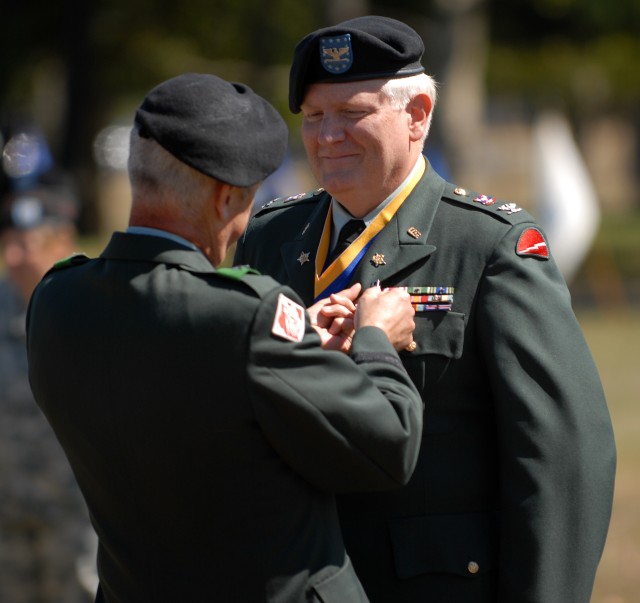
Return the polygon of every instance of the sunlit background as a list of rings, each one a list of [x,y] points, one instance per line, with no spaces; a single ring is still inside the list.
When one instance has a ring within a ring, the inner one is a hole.
[[[269,99],[285,115],[291,129],[290,150],[284,165],[259,191],[257,205],[274,196],[294,194],[316,186],[306,167],[299,138],[299,119],[287,110],[288,70],[294,44],[309,31],[362,14],[380,14],[401,19],[418,31],[426,42],[425,67],[438,80],[440,96],[425,154],[443,176],[465,188],[520,203],[538,218],[549,236],[551,250],[569,283],[575,307],[601,371],[614,420],[620,457],[613,522],[594,591],[593,603],[640,603],[640,411],[637,407],[640,390],[640,192],[640,0],[396,0],[304,0],[115,0],[85,1],[3,0],[0,10],[0,106],[1,192],[25,187],[42,172],[55,167],[71,179],[81,202],[80,234],[84,251],[97,254],[111,231],[126,226],[130,193],[126,176],[127,142],[135,108],[149,89],[165,79],[186,71],[205,72],[244,82]]]

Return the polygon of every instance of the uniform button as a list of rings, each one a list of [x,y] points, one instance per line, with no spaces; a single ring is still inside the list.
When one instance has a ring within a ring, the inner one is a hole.
[[[410,344],[405,347],[405,350],[408,352],[414,352],[417,347],[417,345],[415,341],[412,341]]]
[[[467,191],[463,188],[459,187],[457,187],[454,189],[454,193],[457,195],[461,196],[465,196],[467,195]]]
[[[470,561],[468,564],[467,568],[469,573],[474,574],[478,573],[478,572],[480,568],[478,563],[474,561]]]

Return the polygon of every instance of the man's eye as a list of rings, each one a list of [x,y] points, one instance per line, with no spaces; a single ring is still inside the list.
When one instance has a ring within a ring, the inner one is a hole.
[[[308,121],[311,122],[319,121],[322,117],[322,113],[320,112],[310,112],[312,113],[305,114],[304,118]]]

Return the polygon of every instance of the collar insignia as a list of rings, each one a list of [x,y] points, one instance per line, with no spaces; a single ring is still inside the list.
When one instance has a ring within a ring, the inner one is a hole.
[[[379,253],[375,253],[372,258],[371,262],[375,267],[379,267],[381,265],[386,265],[385,258],[384,260],[384,255]]]
[[[522,208],[516,207],[518,206],[514,203],[507,203],[498,207],[498,211],[503,211],[507,212],[507,215],[511,215],[518,212],[522,211]]]
[[[309,256],[310,256],[310,252],[301,252],[301,253],[297,260],[300,264],[301,266],[306,263],[310,261]]]
[[[484,194],[477,196],[473,199],[473,201],[481,204],[486,206],[494,204],[497,200],[493,197],[490,197]]]

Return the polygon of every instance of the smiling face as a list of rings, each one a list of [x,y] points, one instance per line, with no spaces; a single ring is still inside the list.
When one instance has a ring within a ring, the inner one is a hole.
[[[406,108],[400,109],[393,105],[381,91],[384,80],[368,80],[358,82],[336,83],[316,83],[309,86],[301,107],[303,116],[302,138],[311,169],[319,184],[335,197],[356,217],[363,217],[394,191],[408,175],[421,151],[425,117],[423,94],[410,101]]]

